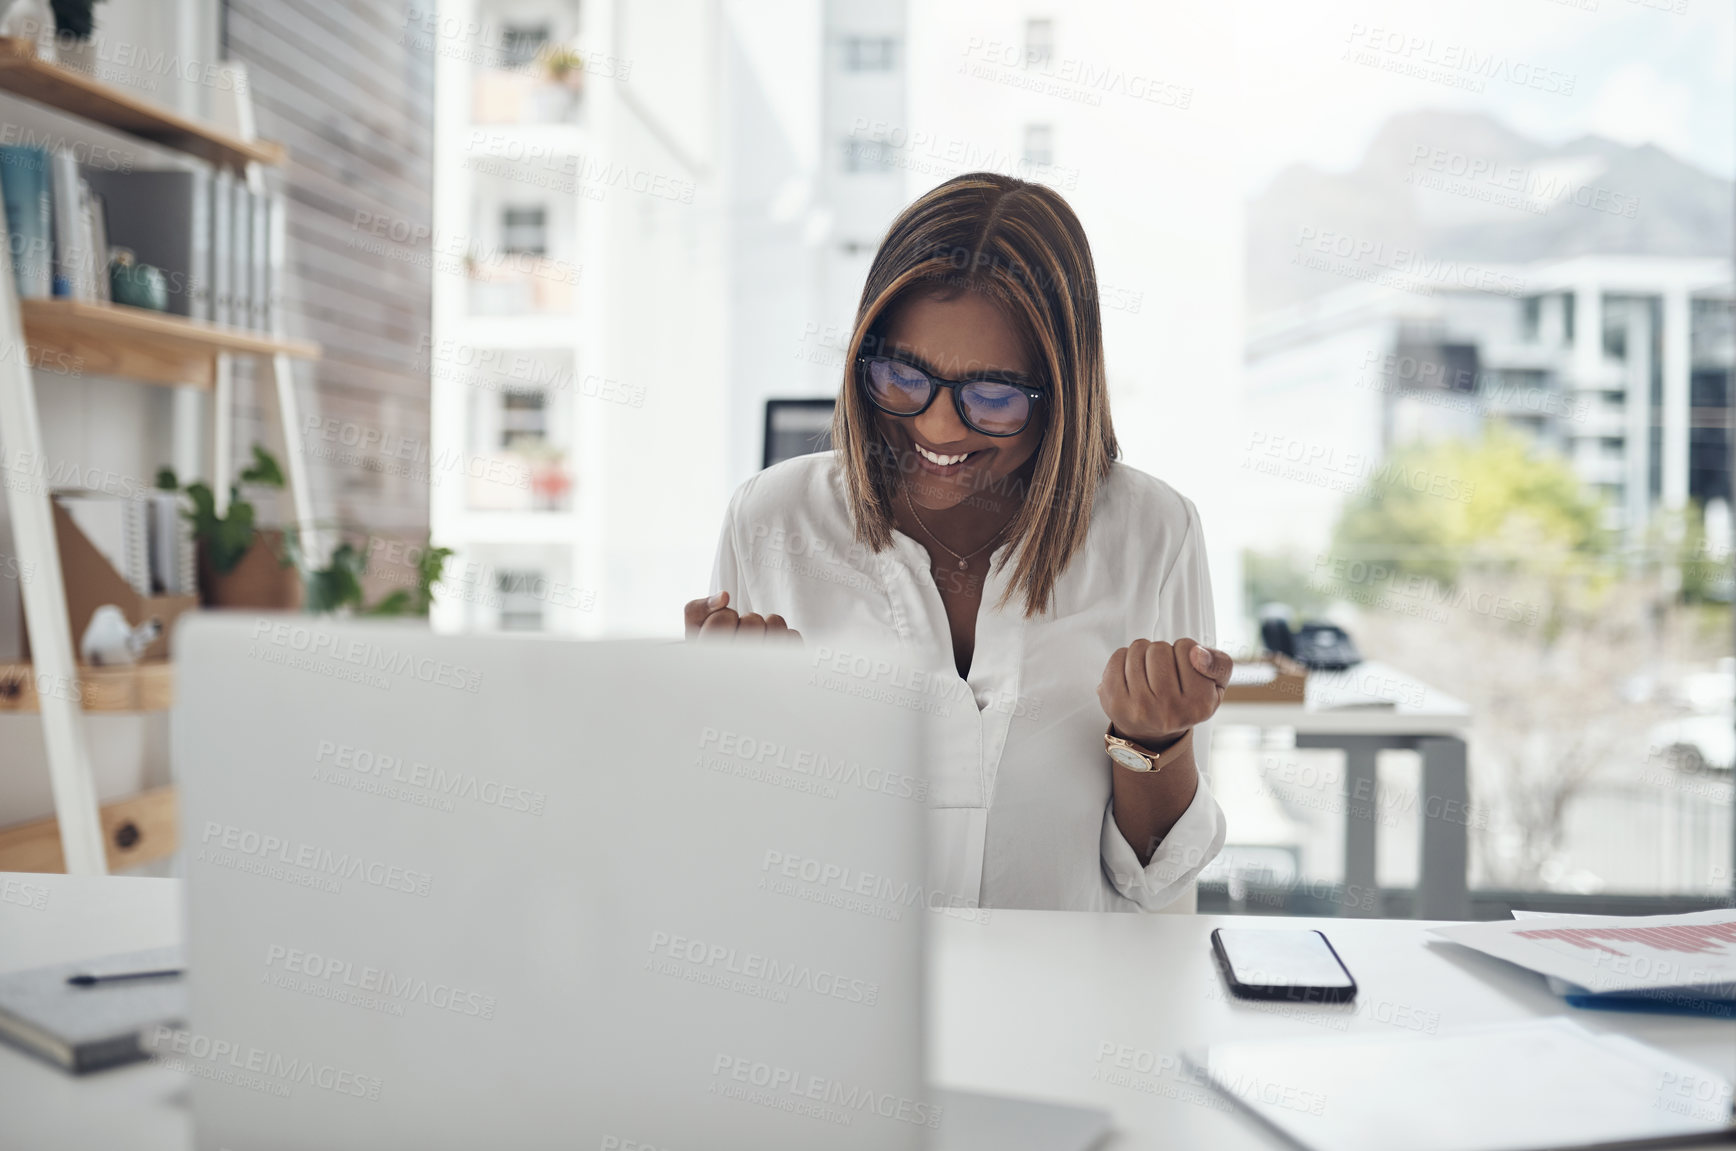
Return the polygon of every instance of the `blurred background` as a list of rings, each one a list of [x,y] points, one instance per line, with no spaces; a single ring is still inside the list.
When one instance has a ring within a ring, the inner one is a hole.
[[[296,432],[319,514],[360,531],[389,584],[394,539],[453,548],[431,609],[434,627],[589,635],[678,635],[681,603],[705,592],[724,505],[736,486],[770,461],[821,448],[862,279],[887,224],[909,200],[957,173],[991,169],[1053,186],[1075,207],[1095,247],[1115,421],[1128,463],[1164,478],[1199,505],[1210,550],[1221,647],[1257,652],[1261,612],[1342,625],[1365,658],[1364,705],[1449,700],[1468,747],[1469,802],[1457,823],[1477,915],[1519,900],[1566,910],[1661,911],[1727,903],[1735,884],[1731,511],[1736,9],[1710,0],[1534,0],[1177,4],[952,0],[422,0],[409,5],[181,0],[173,33],[252,67],[261,133],[288,143],[289,328],[328,349],[296,378],[305,422]],[[1212,767],[1230,841],[1203,883],[1202,908],[1334,914],[1406,913],[1430,803],[1414,747],[1377,752],[1371,855],[1346,872],[1346,755],[1281,725],[1219,724]],[[243,372],[237,450],[271,431],[256,384]],[[129,736],[98,739],[120,774],[167,770]],[[117,438],[84,418],[58,451],[80,459]],[[32,764],[40,737],[17,717],[0,738]],[[93,379],[63,403],[99,411],[110,394]],[[19,785],[9,819],[46,805],[46,792]],[[206,92],[161,93],[196,108]]]

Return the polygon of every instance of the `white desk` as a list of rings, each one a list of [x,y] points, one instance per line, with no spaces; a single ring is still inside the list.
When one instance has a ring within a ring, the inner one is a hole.
[[[940,918],[935,923],[930,1057],[934,1079],[949,1086],[1095,1103],[1113,1111],[1119,1131],[1112,1150],[1282,1148],[1282,1141],[1178,1070],[1104,1081],[1117,1068],[1108,1048],[1150,1053],[1155,1061],[1202,1042],[1263,1036],[1331,1036],[1348,1030],[1395,1034],[1565,1013],[1593,1028],[1618,1030],[1736,1078],[1736,1023],[1691,1017],[1572,1011],[1548,994],[1540,980],[1496,961],[1423,945],[1424,924],[1407,920],[1292,920],[1325,929],[1362,986],[1355,1005],[1257,1006],[1227,998],[1207,952],[1208,932],[1237,918],[993,911],[986,924]],[[181,1075],[142,1064],[78,1079],[0,1045],[0,1147],[182,1151],[192,1142]],[[44,909],[0,903],[0,972],[174,941],[178,935],[179,889],[173,880],[13,876],[48,889]]]
[[[1376,845],[1379,816],[1376,801],[1376,756],[1383,747],[1418,751],[1422,760],[1421,792],[1417,814],[1421,822],[1419,876],[1415,913],[1419,918],[1462,919],[1470,915],[1468,888],[1468,827],[1476,815],[1470,807],[1465,738],[1472,720],[1467,704],[1385,664],[1369,660],[1341,672],[1309,672],[1301,703],[1224,703],[1216,714],[1216,723],[1295,729],[1298,748],[1339,748],[1345,753],[1345,887],[1376,891]],[[1386,701],[1391,706],[1345,706],[1370,698]]]

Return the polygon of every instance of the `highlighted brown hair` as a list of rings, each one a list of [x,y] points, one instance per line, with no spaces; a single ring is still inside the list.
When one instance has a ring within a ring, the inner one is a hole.
[[[975,292],[997,303],[1028,344],[1037,370],[1035,382],[1046,388],[1046,429],[1011,529],[1014,546],[1000,562],[1016,565],[999,607],[1020,591],[1027,617],[1047,610],[1056,582],[1086,538],[1095,491],[1119,453],[1110,417],[1096,278],[1088,242],[1076,216],[1059,194],[1044,186],[993,173],[973,173],[952,178],[911,203],[892,224],[867,275],[845,362],[845,374],[833,420],[832,439],[845,475],[856,539],[878,552],[891,544],[892,503],[901,475],[856,380],[856,357],[878,351],[881,333],[898,305],[911,298]]]

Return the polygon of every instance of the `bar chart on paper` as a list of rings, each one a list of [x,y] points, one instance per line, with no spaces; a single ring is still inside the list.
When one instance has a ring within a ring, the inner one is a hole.
[[[1433,929],[1432,934],[1569,983],[1592,994],[1652,993],[1691,990],[1706,999],[1736,1000],[1736,909],[1718,909],[1694,914],[1646,917],[1553,916],[1455,925]]]

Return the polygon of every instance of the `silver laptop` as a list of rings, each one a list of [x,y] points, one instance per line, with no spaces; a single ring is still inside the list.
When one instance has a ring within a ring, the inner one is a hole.
[[[180,629],[173,758],[181,787],[191,1001],[189,1028],[156,1038],[158,1057],[190,1073],[198,1147],[239,1151],[316,1147],[695,1149],[1007,1147],[1086,1148],[1107,1132],[1102,1112],[931,1091],[925,1083],[922,996],[924,926],[936,915],[976,915],[933,898],[925,888],[921,717],[839,691],[836,677],[811,683],[807,656],[792,646],[570,642],[527,637],[435,637],[419,626],[239,615],[195,618]]]

